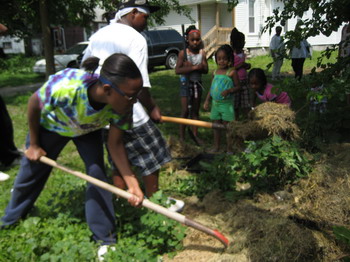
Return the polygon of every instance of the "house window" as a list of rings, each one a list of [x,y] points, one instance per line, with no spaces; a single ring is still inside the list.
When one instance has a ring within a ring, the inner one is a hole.
[[[12,49],[12,42],[3,42],[3,49]]]
[[[255,33],[255,15],[254,8],[255,0],[250,0],[248,1],[249,5],[248,7],[249,9],[249,33]]]

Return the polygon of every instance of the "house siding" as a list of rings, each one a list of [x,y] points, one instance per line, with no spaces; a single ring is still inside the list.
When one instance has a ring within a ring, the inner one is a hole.
[[[229,11],[227,10],[228,8],[227,4],[219,4],[220,16],[220,26],[223,27],[228,27],[232,28],[233,26],[233,16],[232,12],[234,11]]]
[[[215,4],[204,4],[202,5],[201,6],[201,19],[202,19],[201,23],[201,27],[200,29],[202,33],[202,35],[205,35],[216,23],[216,13]]]
[[[271,30],[271,35],[268,31],[262,34],[261,31],[265,24],[266,17],[273,15],[273,9],[280,7],[281,11],[283,8],[283,2],[275,0],[255,0],[255,33],[249,33],[249,15],[248,4],[249,0],[240,0],[234,10],[235,14],[235,19],[234,23],[236,28],[245,34],[246,38],[246,43],[245,47],[251,49],[259,49],[264,52],[268,49],[270,40],[274,34],[274,29]],[[220,26],[225,27],[233,27],[232,20],[232,13],[228,12],[226,1],[220,1],[180,0],[180,4],[185,5],[189,5],[193,12],[198,12],[198,8],[197,5],[200,5],[201,14],[196,16],[191,14],[196,21],[197,28],[200,23],[203,35],[213,26],[215,25],[215,3],[218,3],[220,12]],[[332,33],[329,37],[322,35],[315,36],[308,39],[311,45],[320,47],[339,43],[341,34],[341,26],[338,31]],[[183,23],[187,26],[192,23],[184,23],[187,19],[171,12],[165,20],[166,24],[164,27],[170,26],[181,32],[181,23]],[[293,18],[288,20],[286,24],[283,28],[282,34],[287,30],[294,30],[298,18]],[[311,12],[305,12],[304,17],[311,17]],[[198,21],[199,17],[201,18],[201,22]],[[176,19],[172,19],[175,15]],[[168,22],[172,20],[172,24]]]
[[[163,19],[167,22],[165,22],[165,25],[158,25],[152,28],[160,29],[165,28],[172,28],[176,30],[181,34],[182,34],[182,26],[180,25],[184,25],[184,27],[185,31],[187,27],[191,25],[195,25],[198,29],[199,25],[198,21],[199,19],[199,15],[197,5],[190,5],[189,7],[191,11],[190,16],[197,22],[193,23],[192,23],[189,18],[185,17],[187,16],[180,15],[174,12],[171,12],[168,16]]]
[[[3,47],[4,53],[7,54],[14,54],[25,53],[24,45],[24,41],[15,37],[3,36],[1,37],[0,38],[0,46]]]

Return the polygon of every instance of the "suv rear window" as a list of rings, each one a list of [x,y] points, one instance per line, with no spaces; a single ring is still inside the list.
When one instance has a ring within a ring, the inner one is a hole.
[[[168,68],[174,69],[175,68],[178,55],[179,51],[184,48],[184,42],[183,38],[176,30],[172,29],[163,29],[157,30],[144,31],[141,33],[147,41],[148,49],[149,67],[151,68],[158,65],[164,65]]]

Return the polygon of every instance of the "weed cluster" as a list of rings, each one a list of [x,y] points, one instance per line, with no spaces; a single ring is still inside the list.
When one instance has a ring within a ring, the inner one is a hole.
[[[250,192],[254,192],[263,190],[268,192],[277,190],[290,183],[308,174],[311,169],[310,162],[304,155],[296,143],[287,141],[277,136],[274,136],[263,140],[246,142],[247,146],[246,150],[238,154],[229,156],[225,155],[219,156],[211,163],[200,162],[204,171],[198,176],[192,176],[182,180],[182,186],[178,187],[181,193],[190,195],[194,194],[202,198],[208,192],[212,190],[217,189],[227,193],[227,196],[231,196],[237,193],[236,186],[237,182],[250,184]]]
[[[4,59],[0,59],[0,70],[3,72],[14,73],[18,74],[19,73],[31,73],[32,71],[32,67],[33,67],[36,60],[38,60],[38,57],[27,57],[22,54],[20,55],[14,55]]]
[[[116,247],[116,252],[110,252],[107,256],[106,254],[107,261],[156,261],[161,254],[167,253],[171,256],[182,247],[182,241],[185,236],[185,227],[173,220],[167,218],[157,213],[149,212],[145,209],[136,209],[132,207],[123,199],[118,199],[116,206],[116,208],[118,215],[118,232],[119,238]],[[153,202],[166,206],[167,197],[160,191],[158,191],[149,199]]]
[[[96,261],[97,245],[91,239],[91,232],[85,222],[82,208],[76,213],[66,213],[58,203],[60,199],[47,203],[49,209],[58,215],[44,216],[46,218],[40,218],[37,216],[32,216],[17,225],[7,230],[0,230],[0,236],[1,240],[0,247],[2,251],[0,255],[0,261],[91,261]],[[176,222],[156,213],[150,212],[143,208],[139,209],[131,207],[125,200],[121,199],[116,203],[118,224],[117,233],[118,238],[115,252],[109,252],[105,257],[107,261],[157,261],[160,256],[165,253],[172,255],[182,247],[182,241],[185,236],[185,227]],[[167,198],[160,191],[155,193],[151,200],[157,203],[165,204]],[[45,210],[40,210],[41,216],[46,212]]]

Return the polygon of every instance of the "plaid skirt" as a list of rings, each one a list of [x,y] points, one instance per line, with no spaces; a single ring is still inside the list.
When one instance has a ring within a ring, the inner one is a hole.
[[[240,81],[241,89],[240,91],[234,94],[234,108],[251,108],[251,93],[246,80],[242,80],[244,81]]]
[[[150,120],[143,125],[134,128],[130,130],[125,131],[123,137],[125,146],[127,153],[128,158],[130,162],[131,166],[136,167],[139,174],[143,176],[149,175],[158,170],[165,164],[171,161],[172,159],[165,140],[162,136],[160,131],[153,122],[154,121]],[[116,168],[108,153],[108,159],[114,171]]]

